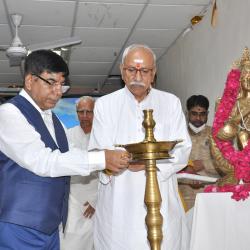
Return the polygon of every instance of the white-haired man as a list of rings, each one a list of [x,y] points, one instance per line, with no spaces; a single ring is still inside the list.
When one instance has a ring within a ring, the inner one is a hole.
[[[96,103],[94,119],[89,148],[112,148],[116,144],[124,144],[140,142],[144,139],[145,135],[142,125],[144,109],[153,109],[153,114],[156,125],[154,132],[156,140],[165,141],[183,139],[182,143],[178,144],[172,152],[174,158],[162,163],[157,164],[159,185],[162,197],[161,213],[163,217],[163,238],[161,249],[181,250],[188,249],[188,238],[184,212],[178,193],[176,174],[180,169],[184,168],[187,163],[191,147],[191,143],[186,126],[185,118],[178,98],[172,94],[154,89],[152,85],[156,71],[156,62],[155,55],[151,49],[144,45],[130,45],[124,52],[120,69],[126,87],[115,92],[100,98]],[[147,231],[145,222],[146,210],[144,202],[144,195],[146,178],[143,164],[131,165],[122,174],[109,176],[101,173],[95,217],[94,238],[95,250],[146,250],[150,249],[147,237]]]
[[[61,237],[61,250],[66,250],[70,249],[79,250],[93,250],[93,215],[95,211],[95,207],[97,195],[97,185],[98,187],[97,173],[94,172],[88,176],[72,176],[71,181],[69,199],[69,203],[68,218],[64,234]],[[77,147],[83,150],[87,150],[92,127],[95,98],[88,96],[84,96],[79,98],[76,104],[76,110],[79,122],[79,125],[69,129],[67,134],[70,142],[72,143]]]

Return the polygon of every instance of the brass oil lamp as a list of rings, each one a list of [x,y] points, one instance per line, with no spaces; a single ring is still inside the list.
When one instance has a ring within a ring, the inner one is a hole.
[[[147,209],[147,214],[145,219],[148,231],[148,235],[147,237],[150,243],[151,250],[160,250],[163,236],[162,231],[163,218],[160,212],[161,202],[162,201],[158,182],[157,175],[156,160],[161,159],[173,158],[169,155],[169,151],[172,150],[177,143],[181,142],[181,140],[175,141],[159,141],[158,143],[154,137],[153,130],[156,124],[153,118],[153,110],[152,109],[148,110],[143,110],[144,115],[144,119],[142,124],[145,129],[145,138],[142,142],[138,143],[122,145],[115,145],[124,148],[132,155],[132,160],[139,161],[145,161],[146,167],[146,183],[144,201],[146,205]]]

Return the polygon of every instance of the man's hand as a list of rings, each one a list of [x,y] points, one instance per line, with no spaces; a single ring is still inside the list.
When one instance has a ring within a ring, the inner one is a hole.
[[[117,174],[125,170],[129,165],[130,155],[128,152],[120,150],[105,150],[106,168],[107,169],[111,171],[115,174]]]
[[[128,169],[133,172],[137,172],[143,170],[145,170],[145,163],[143,162],[131,162],[133,163],[129,163],[129,165]]]
[[[192,166],[188,165],[182,170],[180,170],[191,174],[196,174],[196,172],[193,167],[193,164]]]
[[[202,160],[193,160],[193,167],[196,173],[197,172],[198,172],[204,169],[205,168]]]
[[[85,212],[84,210],[83,216],[90,219],[93,215],[95,213],[95,209],[88,203],[90,202],[87,202],[83,205],[88,207],[86,208]]]

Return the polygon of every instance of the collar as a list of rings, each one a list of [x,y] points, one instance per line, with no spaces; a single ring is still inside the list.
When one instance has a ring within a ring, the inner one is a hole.
[[[52,114],[51,109],[46,110],[44,111],[39,108],[39,107],[31,97],[25,90],[26,89],[22,89],[19,94],[20,95],[22,96],[30,102],[38,111],[41,115],[50,115]]]

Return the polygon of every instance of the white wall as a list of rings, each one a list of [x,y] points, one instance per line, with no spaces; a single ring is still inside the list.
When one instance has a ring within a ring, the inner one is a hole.
[[[157,84],[157,88],[174,93],[181,99],[184,111],[186,99],[191,95],[196,94],[202,94],[208,97],[210,101],[210,108],[209,123],[212,123],[214,112],[214,104],[217,98],[222,95],[227,74],[229,71],[233,62],[240,57],[245,46],[250,46],[250,0],[217,0],[218,14],[218,22],[215,28],[211,27],[211,13],[212,9],[210,8],[201,22],[195,26],[193,30],[188,33],[185,37],[180,37],[175,44],[171,47],[167,53],[158,63]]]

